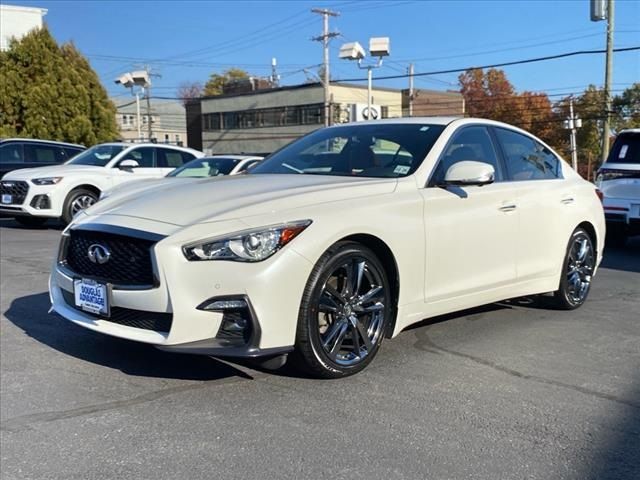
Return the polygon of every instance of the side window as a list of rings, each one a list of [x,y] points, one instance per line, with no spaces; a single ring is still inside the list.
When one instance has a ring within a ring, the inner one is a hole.
[[[64,150],[66,154],[66,158],[69,159],[73,158],[75,156],[81,152],[82,150],[71,148],[64,148]]]
[[[125,155],[124,159],[132,159],[137,161],[140,168],[156,168],[155,153],[156,148],[150,147],[140,147],[129,152]]]
[[[516,132],[500,128],[496,128],[496,133],[501,146],[503,150],[510,179],[518,181],[549,179],[559,178],[561,176],[560,161],[552,152],[542,145],[531,138]]]
[[[185,162],[184,161],[183,152],[175,150],[162,148],[157,148],[158,160],[158,166],[162,168],[176,168],[181,167]]]
[[[24,145],[24,154],[26,162],[39,163],[49,163],[53,164],[61,162],[62,158],[58,147],[51,146],[34,143],[34,144],[29,143]]]
[[[19,163],[24,163],[22,144],[17,142],[5,143],[7,144],[0,145],[0,164]]]
[[[450,167],[455,164],[462,161],[477,161],[490,164],[495,168],[495,182],[503,181],[504,177],[501,166],[492,141],[486,127],[480,126],[474,126],[470,127],[465,127],[460,131],[455,133],[441,157],[432,177],[430,185],[439,185],[443,183],[447,172]]]
[[[196,158],[195,155],[192,154],[187,152],[181,152],[183,163],[187,163],[192,160]]]

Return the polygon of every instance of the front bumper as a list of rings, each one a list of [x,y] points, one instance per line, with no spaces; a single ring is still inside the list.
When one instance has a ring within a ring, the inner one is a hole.
[[[9,204],[0,203],[0,213],[9,216],[30,216],[48,218],[56,218],[62,216],[62,208],[65,198],[65,191],[58,185],[46,185],[38,186],[29,181],[25,181],[28,185],[28,191],[23,201],[13,202]]]
[[[264,262],[244,263],[225,261],[188,262],[181,251],[183,241],[169,236],[156,243],[152,250],[157,285],[152,288],[130,289],[122,286],[111,289],[111,305],[118,315],[139,315],[149,319],[144,328],[128,320],[123,323],[116,319],[100,318],[76,308],[73,301],[73,278],[87,277],[72,272],[56,261],[53,266],[49,287],[52,308],[63,317],[83,327],[113,336],[151,344],[163,350],[216,356],[243,357],[269,356],[290,351],[294,343],[300,300],[313,264],[289,248],[283,249]],[[197,309],[204,302],[213,298],[238,297],[246,298],[251,310],[251,337],[243,344],[231,344],[220,337],[224,313]],[[160,331],[158,321],[170,317],[168,331]]]
[[[605,218],[608,228],[622,230],[632,235],[640,234],[640,198],[632,199],[606,197],[603,206],[605,214]]]

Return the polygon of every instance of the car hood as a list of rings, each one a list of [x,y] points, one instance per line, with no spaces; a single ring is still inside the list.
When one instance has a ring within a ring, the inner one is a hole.
[[[275,174],[254,174],[201,179],[192,179],[186,182],[167,179],[163,182],[143,191],[111,196],[101,201],[85,212],[91,216],[104,214],[134,217],[182,226],[211,221],[225,220],[269,213],[323,203],[390,193],[394,191],[397,184],[397,179],[379,179],[317,175]]]
[[[5,175],[4,180],[29,180],[35,178],[62,176],[73,174],[81,174],[104,173],[106,167],[78,165],[71,165],[61,164],[63,165],[47,166],[21,169],[12,171]]]
[[[102,198],[105,198],[115,196],[129,196],[135,194],[137,195],[149,190],[160,188],[166,185],[172,185],[174,181],[182,182],[182,185],[189,183],[189,181],[197,180],[198,179],[183,177],[185,178],[173,177],[163,177],[159,178],[152,178],[132,180],[104,191]]]

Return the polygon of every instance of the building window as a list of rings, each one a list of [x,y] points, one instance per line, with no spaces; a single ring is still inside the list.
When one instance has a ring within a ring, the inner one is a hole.
[[[127,126],[128,124],[128,118],[130,118],[126,115],[122,115],[121,122],[121,123],[123,126]]]
[[[273,127],[303,125],[316,125],[324,123],[324,108],[323,104],[313,104],[309,105],[301,105],[250,110],[230,112],[203,114],[203,130],[208,131],[242,129],[265,127]]]

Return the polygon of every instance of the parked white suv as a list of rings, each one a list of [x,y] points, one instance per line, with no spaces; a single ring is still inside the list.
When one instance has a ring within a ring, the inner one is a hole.
[[[607,241],[612,244],[623,245],[628,236],[640,234],[640,128],[621,131],[618,135],[607,160],[599,169],[596,178],[596,182],[603,195],[603,203],[607,227]]]
[[[31,226],[42,225],[48,218],[60,218],[65,223],[69,223],[78,212],[94,204],[98,199],[101,192],[123,183],[138,179],[163,177],[173,169],[205,154],[196,150],[168,145],[117,143],[106,143],[92,147],[64,164],[55,166],[16,170],[5,175],[0,183],[0,213],[14,217],[21,224]]]

